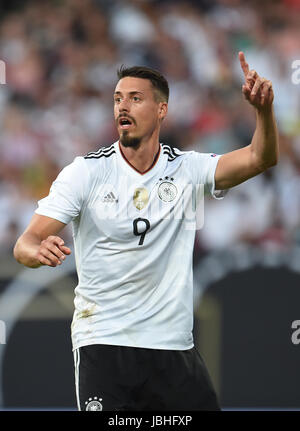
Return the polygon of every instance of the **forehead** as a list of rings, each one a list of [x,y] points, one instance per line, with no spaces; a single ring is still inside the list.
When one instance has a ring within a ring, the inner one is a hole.
[[[115,90],[115,92],[127,93],[134,92],[140,92],[144,94],[146,94],[153,93],[153,89],[151,81],[147,79],[138,78],[134,77],[123,77],[117,84]]]

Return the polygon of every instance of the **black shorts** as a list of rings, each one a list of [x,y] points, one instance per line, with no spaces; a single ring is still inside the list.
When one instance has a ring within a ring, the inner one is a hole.
[[[172,350],[164,350],[108,345],[90,345],[74,350],[76,395],[79,410],[137,411],[160,410],[194,410],[198,411],[203,410],[215,411],[220,409],[215,392],[203,360],[195,347],[191,349],[182,351]]]

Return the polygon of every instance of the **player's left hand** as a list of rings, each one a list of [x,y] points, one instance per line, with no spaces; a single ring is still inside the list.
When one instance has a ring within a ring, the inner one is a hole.
[[[243,52],[239,52],[239,58],[242,70],[245,78],[245,82],[242,87],[242,91],[246,100],[258,110],[261,111],[267,111],[271,109],[274,98],[274,95],[271,81],[266,79],[259,76],[255,70],[249,70],[249,66],[245,59],[245,56]]]

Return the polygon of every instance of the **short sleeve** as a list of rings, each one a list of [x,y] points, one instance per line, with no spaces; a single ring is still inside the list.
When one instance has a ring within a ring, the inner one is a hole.
[[[188,168],[190,171],[194,184],[204,184],[204,194],[206,195],[210,194],[212,196],[216,199],[222,199],[228,191],[226,190],[215,190],[215,173],[218,162],[221,156],[213,153],[200,153],[193,151],[189,152],[188,164]]]
[[[37,214],[47,216],[55,219],[67,224],[78,216],[81,210],[85,195],[88,173],[85,166],[83,157],[76,157],[72,163],[64,168],[59,174],[54,182],[53,182],[48,196],[38,201],[38,207],[35,212]]]

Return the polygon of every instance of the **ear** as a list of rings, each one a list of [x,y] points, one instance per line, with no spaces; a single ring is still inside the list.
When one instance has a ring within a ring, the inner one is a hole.
[[[161,122],[166,116],[168,111],[168,106],[167,102],[160,102],[159,105],[159,118]]]

